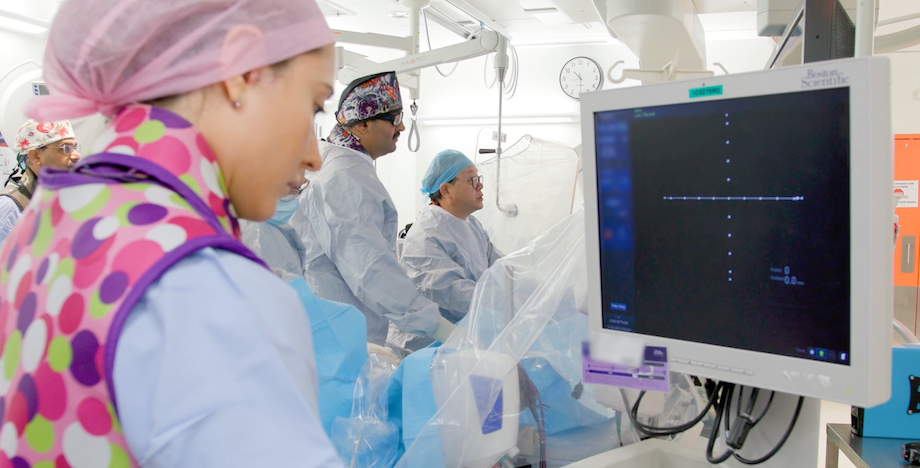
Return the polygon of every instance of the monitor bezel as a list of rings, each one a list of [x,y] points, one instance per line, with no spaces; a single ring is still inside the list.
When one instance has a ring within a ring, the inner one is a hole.
[[[594,338],[613,339],[621,335],[644,338],[646,346],[668,347],[671,370],[766,389],[868,407],[886,402],[890,396],[892,312],[893,308],[892,193],[894,144],[891,121],[890,62],[884,56],[813,63],[801,66],[608,90],[582,95],[581,108],[586,243],[590,331]],[[799,92],[840,87],[850,87],[850,212],[851,256],[850,365],[845,365],[606,329],[601,326],[600,261],[594,114],[598,112]],[[690,89],[718,86],[723,87],[720,95],[690,98]],[[737,370],[753,371],[750,375]]]

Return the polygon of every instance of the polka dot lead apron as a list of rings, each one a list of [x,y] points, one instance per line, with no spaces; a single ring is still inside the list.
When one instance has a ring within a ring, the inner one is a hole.
[[[224,248],[262,263],[239,242],[239,232],[214,155],[203,138],[186,120],[159,108],[133,105],[122,111],[96,143],[104,152],[83,159],[69,171],[47,171],[42,174],[42,184],[0,251],[0,468],[116,468],[136,466],[120,431],[112,376],[117,342],[127,316],[148,287],[176,262],[204,247]]]

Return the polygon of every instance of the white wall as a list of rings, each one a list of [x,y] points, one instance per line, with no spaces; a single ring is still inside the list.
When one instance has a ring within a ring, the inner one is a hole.
[[[639,68],[638,60],[626,47],[618,44],[577,45],[518,47],[521,69],[517,93],[511,100],[504,101],[502,110],[504,118],[534,116],[578,116],[579,103],[563,94],[558,83],[559,73],[565,62],[576,56],[590,56],[606,71],[618,60],[626,61],[613,72],[614,77],[619,77],[621,68]],[[410,153],[406,146],[408,130],[400,138],[399,149],[394,153],[377,160],[378,174],[396,203],[402,225],[412,222],[426,202],[419,193],[420,181],[435,153],[448,148],[462,151],[474,160],[477,142],[483,125],[434,126],[420,123],[422,144],[418,153]],[[497,89],[486,89],[483,76],[486,57],[460,62],[455,73],[445,79],[432,68],[423,70],[419,115],[422,122],[426,117],[449,118],[476,117],[496,117],[498,112]],[[708,63],[718,61],[732,73],[760,70],[772,51],[773,40],[769,38],[707,42]],[[509,135],[509,144],[518,136],[528,134],[574,147],[581,145],[581,123],[559,124],[503,125],[503,132]],[[619,85],[605,81],[604,89],[639,84],[631,80]],[[408,110],[411,100],[404,94],[404,105],[407,109],[406,121],[409,126]],[[490,68],[487,73],[490,79],[493,72]],[[446,73],[451,68],[442,66]],[[718,75],[722,71],[714,68]]]
[[[625,67],[639,67],[638,60],[625,46],[611,44],[591,45],[534,46],[518,48],[521,66],[518,91],[514,98],[503,102],[504,117],[575,115],[579,113],[579,103],[562,94],[558,84],[559,70],[568,59],[581,55],[593,58],[606,70],[618,60],[626,61]],[[421,123],[419,127],[422,141],[419,152],[412,153],[407,150],[408,130],[401,136],[398,151],[377,160],[379,177],[392,195],[400,214],[400,226],[412,222],[426,202],[419,193],[420,181],[435,153],[448,148],[460,150],[475,160],[476,147],[482,125],[432,126]],[[422,122],[427,117],[449,118],[498,116],[497,91],[485,87],[483,76],[485,57],[461,62],[455,73],[447,78],[440,76],[433,68],[423,70],[419,115]],[[920,52],[888,54],[892,61],[893,84],[892,91],[894,133],[920,133]],[[773,49],[774,42],[768,38],[712,41],[707,42],[708,63],[719,62],[732,74],[761,70]],[[581,123],[566,124],[503,125],[503,130],[513,142],[513,137],[529,134],[575,147],[581,143]],[[405,94],[407,128],[410,122],[408,108],[412,101]],[[603,89],[616,87],[607,80]],[[717,67],[710,66],[716,74],[723,74]],[[612,74],[619,77],[619,68]],[[628,81],[621,86],[635,85]],[[442,67],[442,71],[449,71],[449,67]]]
[[[397,152],[378,160],[378,173],[392,195],[400,213],[400,224],[410,223],[426,202],[419,192],[420,182],[430,162],[437,153],[447,148],[459,150],[475,161],[478,136],[485,126],[479,125],[437,126],[424,124],[426,118],[496,117],[498,113],[498,87],[486,88],[484,74],[490,81],[494,75],[490,59],[482,57],[460,63],[455,72],[448,77],[441,77],[434,68],[423,70],[419,105],[421,148],[415,155],[407,150],[408,131],[403,135]],[[638,67],[638,62],[629,50],[620,45],[599,44],[547,47],[523,47],[518,49],[520,72],[517,90],[513,98],[502,102],[502,116],[507,117],[556,116],[578,116],[579,104],[561,91],[558,81],[560,71],[565,62],[576,56],[587,56],[595,59],[605,70],[618,60],[625,60],[628,67]],[[531,134],[574,147],[581,143],[580,124],[576,122],[564,124],[503,125],[502,131],[510,137],[505,147],[513,143],[515,136]],[[404,96],[404,106],[412,103]],[[441,67],[446,73],[450,67]],[[608,84],[606,88],[617,86]]]
[[[42,63],[45,38],[41,37],[11,32],[6,30],[0,29],[0,75],[19,63],[30,59]]]

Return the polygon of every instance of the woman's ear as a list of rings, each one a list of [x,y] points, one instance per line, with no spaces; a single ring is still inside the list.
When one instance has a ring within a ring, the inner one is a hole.
[[[251,25],[235,25],[225,36],[221,51],[221,63],[226,74],[232,73],[233,68],[239,64],[254,61],[253,57],[264,56],[264,37],[259,29]],[[227,100],[238,108],[243,104],[246,87],[256,83],[260,80],[267,67],[263,67],[239,75],[235,75],[223,81],[221,87]]]
[[[271,67],[264,67],[250,71],[245,74],[232,77],[218,84],[226,100],[235,107],[240,108],[245,104],[245,99],[246,90],[257,83],[262,80],[264,75],[271,72]]]

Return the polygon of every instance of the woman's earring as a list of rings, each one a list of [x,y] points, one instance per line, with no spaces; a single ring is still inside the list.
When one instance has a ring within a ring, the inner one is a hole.
[[[241,108],[242,106],[242,98],[240,98],[235,102],[234,101],[233,106],[236,108]]]

